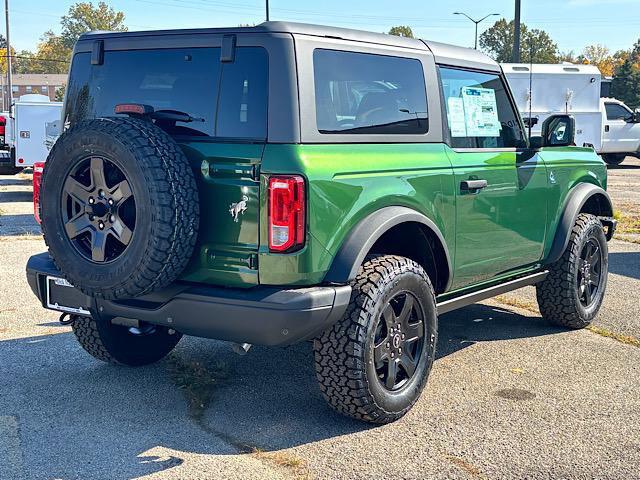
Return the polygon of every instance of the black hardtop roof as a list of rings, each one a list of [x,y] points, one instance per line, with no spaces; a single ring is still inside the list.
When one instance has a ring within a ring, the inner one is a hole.
[[[102,38],[137,37],[173,35],[223,34],[286,33],[294,35],[303,35],[332,38],[419,50],[431,51],[439,62],[454,65],[460,64],[466,66],[499,71],[500,68],[496,62],[486,55],[474,49],[418,39],[352,29],[293,22],[275,21],[269,21],[252,27],[208,28],[140,31],[115,32],[107,31],[96,31],[85,33],[80,37],[78,41],[89,41]]]

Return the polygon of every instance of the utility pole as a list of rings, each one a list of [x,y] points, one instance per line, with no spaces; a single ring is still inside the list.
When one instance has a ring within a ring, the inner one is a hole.
[[[477,51],[478,45],[478,24],[485,20],[486,19],[491,16],[499,16],[499,14],[498,13],[494,13],[487,15],[484,17],[478,20],[476,20],[471,17],[465,13],[463,12],[454,12],[454,15],[463,15],[475,24],[475,38],[474,49],[476,49]]]
[[[515,0],[515,7],[514,30],[514,34],[513,57],[513,63],[520,63],[521,59],[520,54],[520,48],[521,26],[521,0]]]
[[[269,8],[269,0],[265,0],[266,2],[266,21],[270,21]]]
[[[7,56],[7,77],[8,99],[8,110],[10,116],[12,112],[12,75],[11,56],[9,19],[9,0],[5,0],[6,31],[6,40],[7,48],[6,46]]]

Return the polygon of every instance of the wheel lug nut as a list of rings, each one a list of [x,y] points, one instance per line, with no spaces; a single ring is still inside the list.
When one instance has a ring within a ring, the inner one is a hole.
[[[99,190],[99,193],[98,193],[101,198],[105,197],[104,196],[104,194],[103,190]]]
[[[90,215],[89,218],[90,221],[94,221],[95,217],[92,215]]]
[[[387,343],[386,346],[388,348],[390,348],[390,343]]]
[[[115,222],[116,219],[114,215],[110,215],[109,220],[111,223]]]
[[[99,227],[101,230],[104,229],[104,224],[105,223],[101,222],[99,223]]]
[[[404,332],[401,336],[401,337],[404,341],[405,338],[405,336]]]
[[[394,358],[395,356],[396,355],[392,352],[390,356],[392,357],[390,358]]]
[[[91,204],[94,204],[95,202],[94,198],[92,197],[90,197],[88,201],[90,205]]]
[[[114,205],[114,203],[113,199],[109,199],[108,202],[109,205],[112,206]]]

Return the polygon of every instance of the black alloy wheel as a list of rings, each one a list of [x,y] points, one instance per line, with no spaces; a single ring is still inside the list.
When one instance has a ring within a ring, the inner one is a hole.
[[[590,307],[597,297],[602,278],[602,252],[597,241],[593,239],[589,239],[583,246],[578,262],[577,275],[577,283],[579,290],[578,294],[581,304],[586,308]]]
[[[399,292],[390,299],[379,317],[373,344],[375,367],[379,382],[388,390],[395,391],[402,389],[414,375],[422,352],[423,344],[420,340],[425,336],[424,314],[412,293],[406,292]]]
[[[67,176],[62,190],[61,209],[65,231],[72,245],[86,259],[94,263],[108,263],[117,259],[122,255],[133,238],[136,220],[136,210],[135,199],[130,182],[121,169],[108,159],[98,156],[92,156],[80,162]]]

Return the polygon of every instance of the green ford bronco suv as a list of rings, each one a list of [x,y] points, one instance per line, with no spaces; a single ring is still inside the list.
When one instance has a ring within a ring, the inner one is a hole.
[[[184,334],[226,340],[245,350],[252,344],[284,345],[313,340],[317,376],[323,396],[336,411],[370,422],[388,423],[404,415],[420,397],[434,360],[439,315],[513,289],[535,284],[541,313],[549,321],[568,328],[582,328],[592,321],[603,301],[607,279],[608,243],[615,229],[604,164],[591,148],[573,147],[573,118],[560,114],[545,121],[542,137],[529,138],[499,65],[478,51],[431,42],[336,28],[276,22],[245,28],[85,34],[75,46],[64,108],[65,131],[50,153],[44,172],[40,207],[48,253],[32,256],[27,265],[28,282],[44,307],[66,313],[81,346],[99,360],[133,366],[144,365],[167,356]]]

